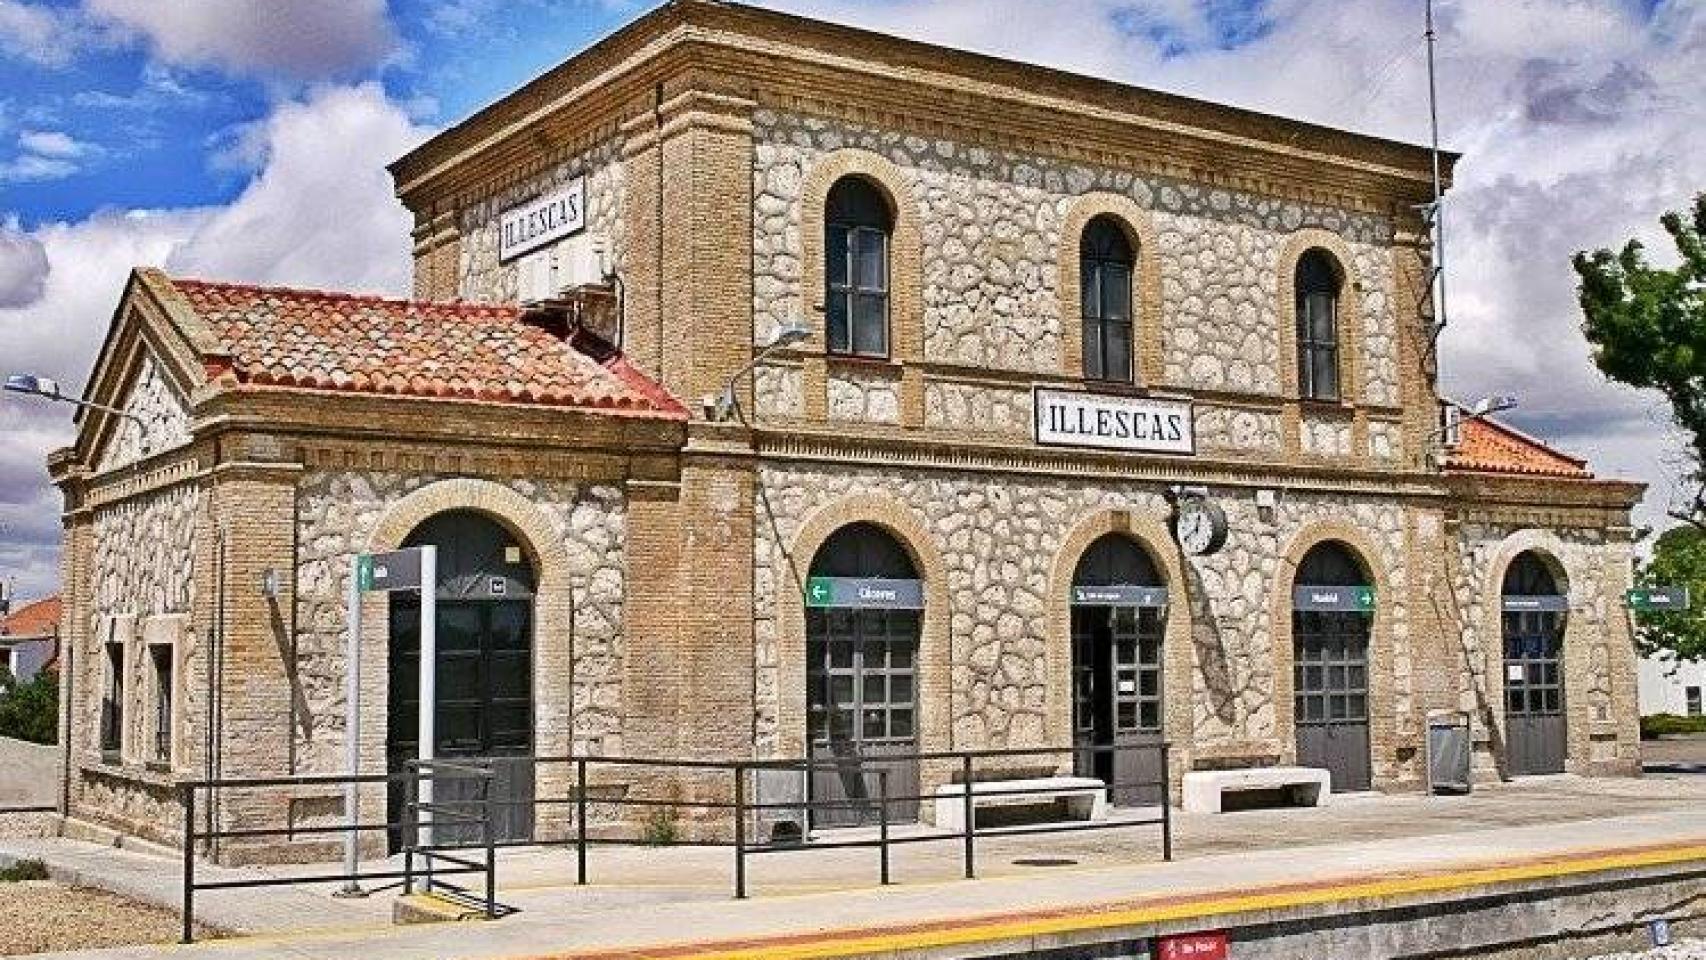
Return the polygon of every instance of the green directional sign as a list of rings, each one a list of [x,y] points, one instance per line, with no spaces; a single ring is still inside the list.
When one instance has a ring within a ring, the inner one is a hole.
[[[1678,587],[1650,587],[1630,589],[1626,594],[1626,604],[1629,609],[1642,612],[1671,611],[1681,611],[1689,609],[1691,604],[1690,590],[1685,586]]]
[[[923,608],[922,581],[910,579],[865,578],[822,576],[809,578],[805,593],[806,606],[814,608],[874,609],[905,609],[918,610]]]
[[[1376,607],[1376,595],[1373,587],[1361,586],[1299,586],[1294,589],[1294,609],[1301,611],[1324,612],[1353,612],[1372,613]]]
[[[813,577],[808,580],[806,592],[806,603],[808,607],[830,607],[833,591],[828,577]]]
[[[420,547],[387,553],[357,556],[356,561],[357,587],[363,592],[377,591],[384,592],[399,590],[418,589],[421,583],[421,552]]]

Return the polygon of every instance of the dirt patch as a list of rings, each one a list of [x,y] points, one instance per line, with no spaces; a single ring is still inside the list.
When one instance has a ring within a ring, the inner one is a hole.
[[[177,942],[181,933],[179,917],[173,912],[97,889],[68,886],[51,881],[26,881],[0,885],[0,895],[6,906],[0,913],[0,956]],[[201,930],[197,937],[213,935],[213,931]]]

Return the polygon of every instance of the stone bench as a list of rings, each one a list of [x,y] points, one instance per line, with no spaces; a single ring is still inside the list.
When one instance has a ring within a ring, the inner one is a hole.
[[[973,807],[1035,805],[1054,802],[1066,805],[1069,820],[1102,820],[1108,817],[1107,789],[1104,782],[1095,778],[1068,776],[1042,778],[982,781],[971,784]],[[934,808],[934,824],[940,828],[963,833],[966,789],[963,784],[952,783],[939,786],[935,791]],[[1007,794],[1003,791],[1025,791]]]
[[[1182,786],[1183,810],[1195,813],[1221,813],[1223,795],[1228,792],[1260,790],[1289,790],[1295,803],[1305,806],[1320,806],[1326,803],[1331,790],[1329,770],[1317,768],[1275,766],[1222,770],[1191,771],[1184,774]]]

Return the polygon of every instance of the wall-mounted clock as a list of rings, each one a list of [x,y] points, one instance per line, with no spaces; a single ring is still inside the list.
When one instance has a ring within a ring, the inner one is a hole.
[[[1225,544],[1228,534],[1227,519],[1223,509],[1213,502],[1201,496],[1180,497],[1175,508],[1174,523],[1175,538],[1186,554],[1197,556],[1203,556],[1215,553]]]

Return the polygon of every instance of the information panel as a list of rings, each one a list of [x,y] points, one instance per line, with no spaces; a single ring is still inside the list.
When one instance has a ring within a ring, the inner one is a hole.
[[[1293,609],[1298,611],[1315,612],[1372,612],[1375,608],[1375,591],[1370,587],[1299,586],[1294,589]]]
[[[1162,587],[1127,585],[1111,585],[1107,586],[1073,586],[1072,591],[1072,604],[1080,606],[1166,607],[1168,603],[1168,590]]]

